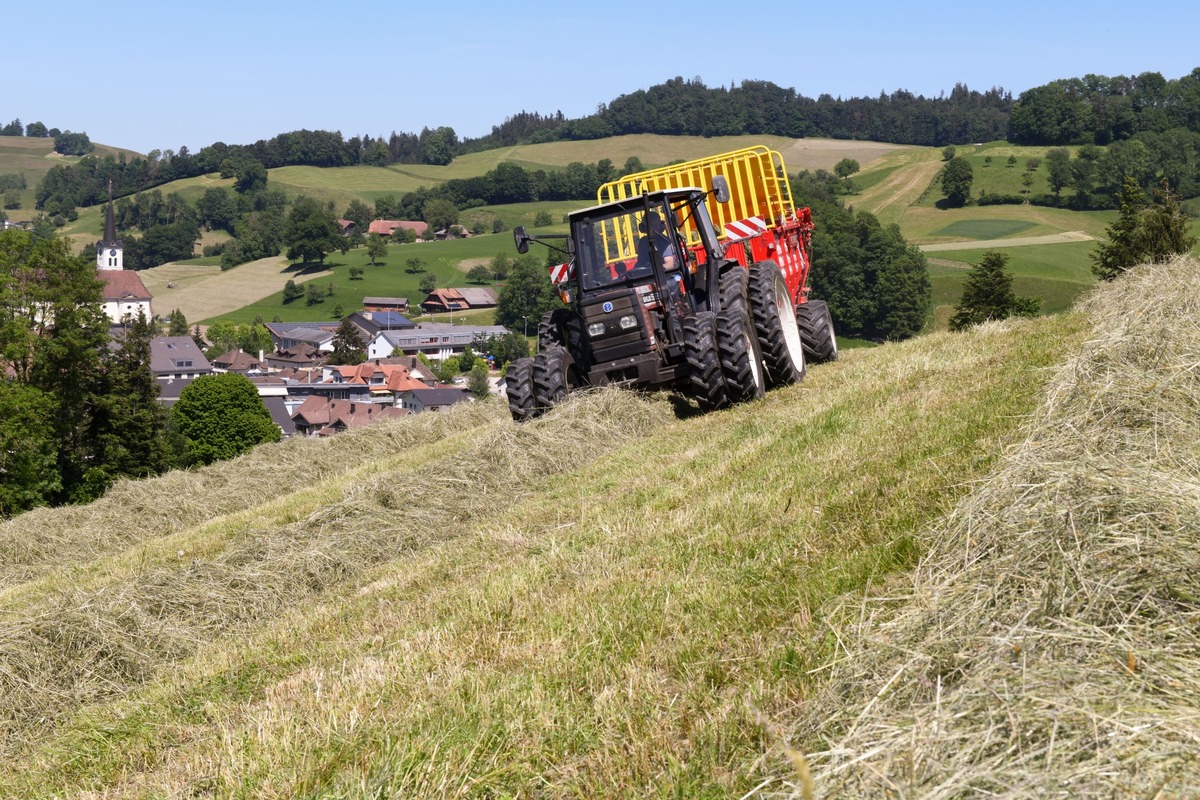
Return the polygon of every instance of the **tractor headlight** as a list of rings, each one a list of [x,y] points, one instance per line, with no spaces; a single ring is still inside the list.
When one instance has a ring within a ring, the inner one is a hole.
[[[595,322],[597,323],[592,323],[587,326],[587,332],[592,337],[597,337],[603,335],[605,331],[605,324],[602,322]]]
[[[619,319],[618,323],[621,329],[625,330],[629,330],[637,327],[637,320],[635,316],[631,315],[624,315]]]

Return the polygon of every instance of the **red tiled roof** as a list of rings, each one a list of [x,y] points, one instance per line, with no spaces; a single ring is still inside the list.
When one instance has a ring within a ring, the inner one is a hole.
[[[344,400],[330,399],[315,395],[307,398],[296,410],[292,416],[293,420],[304,426],[313,427],[324,426],[319,435],[329,435],[336,430],[362,426],[381,419],[409,415],[409,410],[371,403],[361,403]]]
[[[391,236],[397,229],[411,230],[420,235],[428,228],[426,222],[416,221],[386,220],[380,219],[371,221],[368,228],[368,233]]]
[[[97,276],[103,282],[102,295],[102,300],[108,302],[126,300],[151,300],[152,296],[146,288],[137,272],[126,270],[97,270]]]

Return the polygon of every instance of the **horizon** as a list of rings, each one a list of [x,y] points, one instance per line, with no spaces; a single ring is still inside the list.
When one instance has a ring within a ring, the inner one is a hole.
[[[603,7],[568,7],[535,0],[513,10],[468,0],[443,19],[409,25],[402,14],[348,20],[309,0],[263,7],[218,0],[193,12],[196,21],[161,14],[161,6],[140,0],[122,6],[116,16],[107,8],[70,0],[58,7],[71,26],[47,30],[35,6],[5,9],[11,31],[31,31],[11,47],[13,63],[32,65],[33,79],[10,82],[0,103],[0,123],[16,119],[87,134],[96,143],[137,151],[199,149],[217,142],[243,145],[299,129],[340,131],[344,138],[409,133],[448,125],[460,139],[479,138],[521,111],[579,119],[617,98],[680,77],[717,87],[765,80],[808,97],[876,97],[902,90],[926,97],[947,96],[957,83],[981,92],[999,87],[1013,96],[1056,79],[1160,72],[1168,81],[1188,75],[1197,67],[1190,43],[1200,6],[1153,1],[1132,18],[1127,5],[1101,1],[1077,10],[1018,0],[997,14],[976,19],[947,3],[911,8],[876,2],[861,3],[849,24],[831,7],[773,9],[732,19],[727,6],[702,0],[676,16],[653,15],[642,33],[635,22],[647,7],[631,0],[614,0]],[[213,34],[202,33],[206,18],[215,21]],[[750,46],[759,35],[771,46]],[[49,52],[53,62],[38,63]]]

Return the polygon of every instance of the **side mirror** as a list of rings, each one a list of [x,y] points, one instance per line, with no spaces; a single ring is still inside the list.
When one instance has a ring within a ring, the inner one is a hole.
[[[730,200],[730,194],[728,182],[723,175],[715,175],[712,182],[713,191],[718,202],[724,204]]]
[[[514,241],[516,249],[520,254],[526,254],[529,249],[529,243],[532,239],[526,232],[523,226],[517,226],[514,230]]]

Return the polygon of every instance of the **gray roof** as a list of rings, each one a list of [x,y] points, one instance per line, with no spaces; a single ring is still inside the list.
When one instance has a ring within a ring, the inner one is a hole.
[[[196,345],[190,336],[153,337],[150,344],[151,356],[151,369],[156,375],[183,372],[194,372],[207,373],[211,371],[211,366],[205,355]]]
[[[450,388],[438,388],[434,389],[419,389],[409,390],[413,397],[426,407],[436,405],[441,406],[454,404],[468,399],[468,394],[464,389]]]
[[[485,287],[469,287],[456,289],[466,302],[472,307],[487,306],[493,306],[497,304],[497,294],[494,289]]]
[[[441,323],[421,324],[411,329],[383,331],[381,336],[395,348],[417,348],[423,346],[462,346],[472,344],[477,334],[486,338],[490,336],[502,336],[510,332],[502,326],[478,326],[456,325]]]
[[[276,396],[269,396],[261,398],[265,406],[269,411],[273,421],[277,425],[282,429],[283,435],[288,436],[294,435],[296,431],[296,426],[287,410],[284,398]]]

